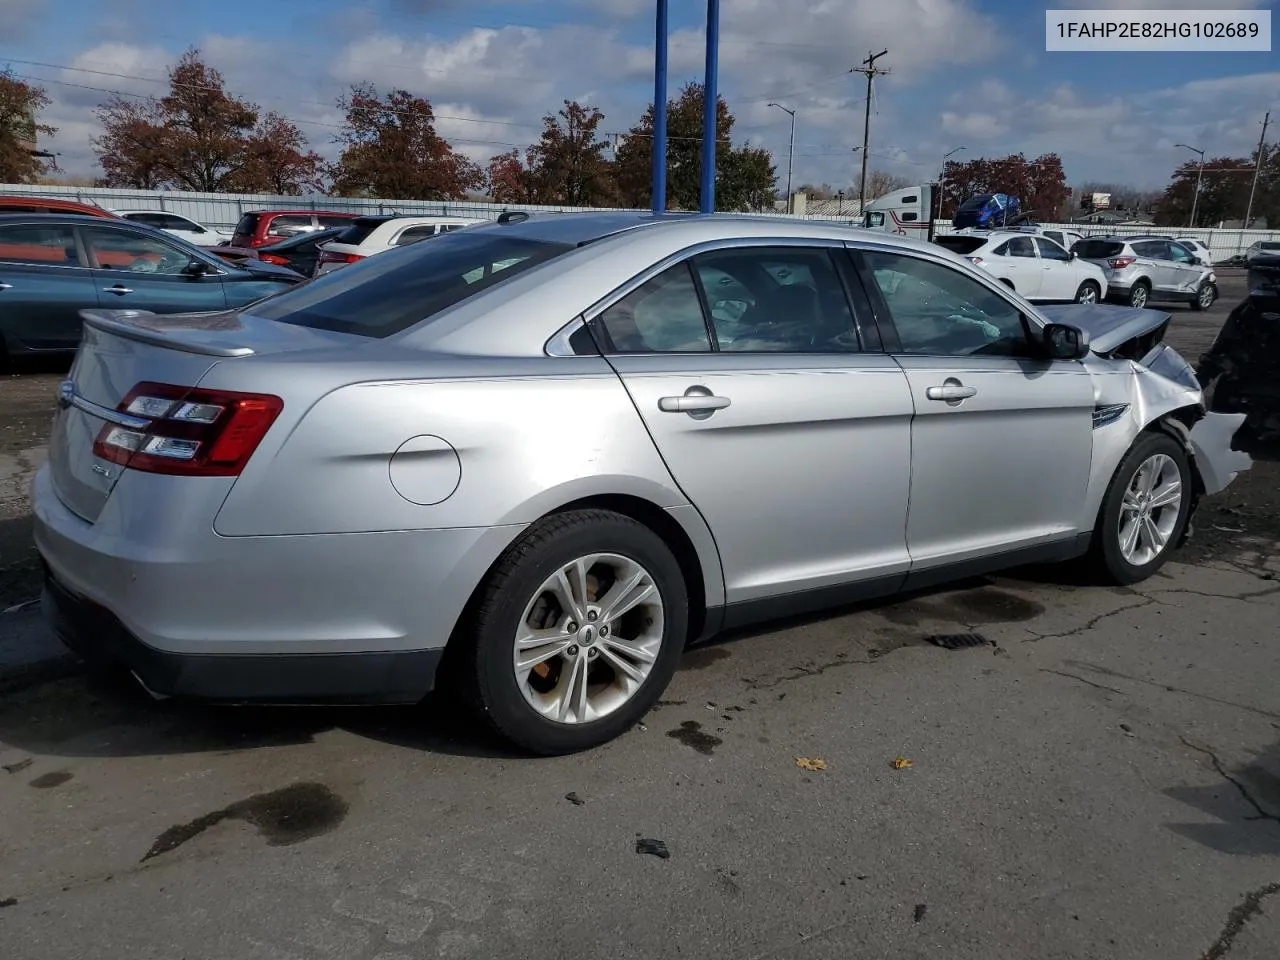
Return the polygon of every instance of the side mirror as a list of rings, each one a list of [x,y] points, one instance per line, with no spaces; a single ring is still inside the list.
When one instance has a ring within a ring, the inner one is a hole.
[[[182,272],[187,275],[195,277],[202,276],[210,272],[210,266],[202,260],[192,258]]]
[[[1049,359],[1056,360],[1080,360],[1087,356],[1090,350],[1088,334],[1082,329],[1065,324],[1050,323],[1043,329],[1043,343]]]
[[[1070,258],[1073,260],[1079,259],[1079,255],[1076,251],[1072,250],[1073,251],[1069,251]]]

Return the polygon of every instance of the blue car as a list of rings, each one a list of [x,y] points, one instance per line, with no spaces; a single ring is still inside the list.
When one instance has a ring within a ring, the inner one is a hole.
[[[73,352],[81,342],[81,309],[138,309],[161,313],[216,311],[239,307],[281,291],[303,281],[304,277],[284,267],[252,260],[233,265],[200,248],[149,227],[99,217],[53,214],[0,215],[0,367],[9,359],[29,355]]]
[[[953,227],[957,229],[964,228],[987,229],[1007,225],[1020,214],[1020,203],[1019,198],[1000,193],[975,195],[960,205],[953,220]]]

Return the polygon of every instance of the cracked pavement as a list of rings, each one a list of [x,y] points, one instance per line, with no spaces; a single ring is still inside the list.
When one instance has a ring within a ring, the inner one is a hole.
[[[1117,589],[1078,586],[1062,570],[1032,569],[734,636],[691,651],[665,698],[634,731],[588,755],[537,761],[511,755],[438,702],[411,709],[218,710],[166,702],[62,667],[0,690],[0,934],[5,960],[102,957],[273,960],[527,957],[702,958],[1029,960],[1276,960],[1280,949],[1280,540],[1264,525],[1226,539],[1211,532],[1229,509],[1255,518],[1280,477],[1277,463],[1259,462],[1257,494],[1220,504],[1199,524],[1206,536],[1150,582]],[[34,609],[0,615],[0,650],[40,632]],[[926,641],[928,635],[980,632],[989,644],[947,651]],[[663,840],[670,858],[637,854],[637,839]],[[823,759],[826,770],[802,769],[796,758]]]

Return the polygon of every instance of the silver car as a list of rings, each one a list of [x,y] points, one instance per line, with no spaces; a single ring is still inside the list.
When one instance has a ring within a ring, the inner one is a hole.
[[[1031,562],[1087,557],[1100,577],[1125,584],[1153,575],[1183,538],[1197,497],[1223,489],[1250,460],[1229,447],[1240,416],[1208,414],[1188,365],[1160,341],[1167,314],[1094,305],[1038,308],[939,246],[851,228],[779,218],[622,214],[516,215],[383,254],[237,312],[162,317],[135,311],[85,311],[85,340],[60,394],[49,459],[34,480],[35,540],[47,566],[45,611],[68,644],[88,658],[125,665],[153,693],[238,702],[414,702],[435,687],[462,692],[501,733],[536,753],[575,751],[621,734],[656,702],[689,642],[738,626]]]
[[[1212,267],[1181,243],[1162,237],[1116,237],[1089,237],[1076,243],[1071,250],[1076,255],[1101,267],[1107,280],[1110,298],[1120,300],[1133,307],[1142,308],[1150,301],[1188,302],[1194,310],[1205,310],[1212,306],[1217,296],[1216,279]]]

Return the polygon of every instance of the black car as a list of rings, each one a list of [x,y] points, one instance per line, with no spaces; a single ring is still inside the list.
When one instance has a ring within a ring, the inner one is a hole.
[[[285,289],[305,279],[294,271],[270,263],[247,261],[234,265],[202,249],[157,230],[123,220],[60,214],[0,215],[0,362],[26,354],[75,351],[81,339],[80,309],[138,309],[161,313],[214,311],[242,306]]]
[[[319,256],[319,245],[335,239],[340,234],[344,232],[345,226],[318,231],[303,233],[283,241],[257,249],[259,258],[269,263],[288,267],[309,278],[314,274]]]

